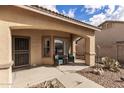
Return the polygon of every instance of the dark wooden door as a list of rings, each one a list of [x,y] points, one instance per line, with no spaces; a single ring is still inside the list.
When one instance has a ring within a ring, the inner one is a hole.
[[[15,67],[20,66],[24,66],[29,64],[29,38],[27,37],[13,37],[13,55],[14,65]]]

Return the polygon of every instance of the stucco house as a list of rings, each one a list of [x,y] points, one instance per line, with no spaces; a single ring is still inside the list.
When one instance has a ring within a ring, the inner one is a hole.
[[[100,32],[96,31],[95,34],[96,40],[95,38],[96,42],[96,58],[97,58],[99,59],[95,61],[100,61],[98,60],[102,57],[106,57],[105,56],[113,58],[117,60],[122,63],[124,63],[124,35],[123,37],[124,33],[124,22],[122,21],[106,21],[102,23],[97,27],[99,27],[103,30]],[[77,56],[81,56],[81,59],[85,54],[85,48],[81,49],[82,46],[85,46],[85,38],[80,39],[77,43]]]
[[[36,6],[18,6],[14,5],[6,6],[2,5],[1,7],[0,5],[0,38],[1,36],[0,43],[1,41],[0,50],[0,87],[7,87],[11,86],[12,80],[12,72],[13,68],[17,68],[27,66],[34,66],[46,64],[51,65],[55,64],[54,63],[54,55],[57,54],[57,44],[61,44],[63,46],[61,49],[63,55],[73,54],[75,56],[76,51],[75,48],[76,44],[75,44],[77,37],[81,37],[85,38],[86,42],[85,50],[86,49],[85,55],[86,59],[85,61],[87,65],[93,66],[95,63],[95,31],[101,31],[101,29],[97,27],[84,23],[55,12]]]
[[[117,60],[121,63],[124,63],[124,35],[123,37],[124,33],[124,22],[122,21],[106,21],[99,25],[100,29],[101,27],[102,29],[101,33],[97,32],[95,33],[96,39],[96,52],[98,57],[102,57],[107,56],[113,58]]]

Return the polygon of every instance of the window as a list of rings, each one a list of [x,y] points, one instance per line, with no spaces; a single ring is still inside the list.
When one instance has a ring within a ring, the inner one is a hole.
[[[43,37],[43,56],[46,57],[50,57],[51,51],[50,53],[51,47],[50,49],[51,45],[51,40],[50,36],[47,36]]]

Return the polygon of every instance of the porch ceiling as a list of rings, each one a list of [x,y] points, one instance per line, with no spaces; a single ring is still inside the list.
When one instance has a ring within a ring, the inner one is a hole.
[[[67,29],[55,28],[50,27],[36,26],[11,26],[10,29],[13,30],[30,30],[43,31],[51,31],[62,32],[71,34],[81,37],[86,37],[90,35],[93,35],[94,37],[94,33],[93,32],[87,33],[83,32],[85,33],[80,32],[76,31],[78,32],[74,31],[73,31],[69,29],[65,30]]]

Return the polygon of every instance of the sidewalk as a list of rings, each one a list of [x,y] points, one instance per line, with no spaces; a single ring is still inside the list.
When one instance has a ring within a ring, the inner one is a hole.
[[[95,82],[88,79],[83,76],[80,75],[76,73],[67,73],[59,77],[56,78],[60,81],[61,81],[62,84],[67,88],[104,88],[102,86],[96,83]]]
[[[27,87],[31,84],[34,84],[45,81],[50,79],[55,78],[58,76],[60,76],[64,74],[65,73],[63,73],[55,68],[56,67],[49,67],[41,66],[43,67],[38,67],[24,70],[13,72],[13,83],[12,87],[14,87],[18,88],[19,87],[24,88],[22,87]]]
[[[42,66],[42,67],[37,67],[37,68],[28,69],[28,70],[21,70],[21,71],[13,72],[13,84],[12,87],[18,88],[17,87],[20,87],[23,88],[23,87],[29,87],[30,85],[37,84],[44,81],[43,81],[50,80],[50,79],[57,78],[66,88],[103,88],[102,86],[86,78],[84,76],[79,75],[79,74],[75,73],[75,70],[77,71],[77,69],[74,70],[75,67],[72,66],[68,66],[68,69],[67,69],[67,66],[65,67],[65,70],[64,67],[61,68],[61,67],[44,67]],[[86,68],[82,66],[82,70],[83,68]],[[76,68],[78,68],[78,66],[76,66]],[[79,66],[80,67],[80,66]],[[59,68],[60,68],[60,69]],[[80,68],[81,69],[81,68]],[[70,71],[71,70],[71,71]]]

